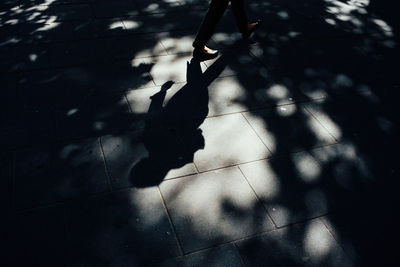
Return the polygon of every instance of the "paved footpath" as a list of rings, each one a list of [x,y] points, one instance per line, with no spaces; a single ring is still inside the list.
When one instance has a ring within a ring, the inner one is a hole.
[[[209,3],[202,0],[3,0],[0,4],[0,98],[1,114],[0,189],[2,216],[0,227],[0,266],[390,266],[395,252],[396,207],[399,170],[396,153],[398,118],[394,113],[400,84],[398,77],[399,37],[390,1],[339,0],[264,0],[247,2],[249,17],[253,20],[261,17],[265,22],[254,37],[255,43],[250,44],[240,39],[230,10],[226,13],[209,43],[209,47],[221,49],[220,57],[200,63],[191,58],[191,44]]]

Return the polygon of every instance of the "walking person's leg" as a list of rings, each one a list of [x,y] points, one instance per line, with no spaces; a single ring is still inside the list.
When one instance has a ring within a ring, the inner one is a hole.
[[[261,22],[261,20],[249,24],[248,22],[244,0],[231,0],[231,4],[234,15],[235,16],[236,24],[243,37],[243,38],[247,38],[260,26]]]
[[[217,24],[222,17],[224,13],[230,2],[231,2],[232,7],[238,29],[242,34],[243,38],[247,39],[260,25],[261,21],[260,20],[254,23],[248,23],[247,18],[244,2],[244,0],[211,0],[210,6],[193,43],[194,50],[193,53],[194,58],[197,58],[203,60],[214,58],[217,56],[218,52],[217,50],[213,50],[207,47],[206,44],[211,37],[215,30]]]
[[[195,48],[193,53],[194,57],[207,59],[208,58],[212,58],[217,56],[218,51],[209,49],[206,44],[209,40],[214,32],[217,24],[222,17],[225,11],[228,6],[230,0],[211,0],[211,2],[207,13],[200,27],[195,39],[193,43],[193,47]]]

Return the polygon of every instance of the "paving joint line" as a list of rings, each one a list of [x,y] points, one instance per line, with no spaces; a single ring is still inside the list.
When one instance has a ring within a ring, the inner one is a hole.
[[[103,159],[104,169],[107,179],[108,188],[111,193],[113,190],[110,174],[107,166],[107,162],[104,151],[102,141],[102,137],[98,137],[98,143],[100,148],[102,159]]]
[[[263,202],[262,202],[260,198],[253,187],[248,180],[242,169],[241,169],[239,165],[238,168],[239,170],[246,182],[249,186],[255,195],[257,202],[261,204],[263,207],[267,215],[269,220],[271,221],[274,226],[275,229],[278,229],[277,225],[268,211],[266,207]]]
[[[264,145],[267,149],[269,151],[270,155],[274,155],[273,154],[271,150],[264,142],[257,132],[254,128],[252,124],[250,123],[246,117],[245,115],[244,117],[243,111],[241,114],[242,116],[250,127],[251,127],[252,131],[255,133],[258,138]]]
[[[320,222],[324,225],[326,229],[329,233],[336,243],[342,250],[348,259],[354,264],[356,263],[353,259],[348,252],[335,236],[326,224],[324,219],[320,218],[319,217]]]
[[[180,240],[177,233],[176,228],[171,218],[170,212],[169,211],[166,205],[164,197],[160,189],[159,185],[157,185],[157,189],[161,198],[163,207],[167,215],[168,220],[171,226],[177,245],[179,252],[181,256],[184,256],[184,251]]]

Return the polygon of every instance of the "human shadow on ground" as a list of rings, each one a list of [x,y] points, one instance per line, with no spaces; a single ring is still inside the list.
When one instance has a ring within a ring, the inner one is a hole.
[[[179,168],[189,163],[193,162],[193,157],[196,151],[204,148],[205,144],[201,129],[199,127],[205,119],[208,113],[208,106],[209,100],[208,87],[220,74],[226,66],[226,55],[221,57],[210,67],[203,74],[200,65],[200,61],[193,59],[187,63],[187,83],[176,93],[172,97],[163,108],[163,103],[166,97],[167,91],[172,86],[173,82],[169,81],[163,84],[159,92],[150,97],[152,100],[145,120],[146,124],[143,138],[145,147],[148,151],[149,155],[138,163],[131,171],[131,176],[132,184],[137,187],[144,187],[156,185],[161,183],[171,169]]]

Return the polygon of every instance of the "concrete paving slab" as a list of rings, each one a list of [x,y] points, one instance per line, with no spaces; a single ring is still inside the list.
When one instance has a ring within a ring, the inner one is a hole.
[[[250,125],[254,128],[258,135],[273,154],[287,154],[285,153],[300,151],[324,145],[333,144],[337,142],[335,140],[330,134],[320,123],[301,106],[294,104],[289,105],[285,105],[270,109],[266,109],[258,111],[244,113],[245,118],[249,121]]]
[[[240,168],[254,190],[267,209],[273,220],[279,228],[292,223],[298,222],[328,213],[329,206],[327,196],[324,189],[317,186],[321,179],[319,171],[322,167],[318,161],[308,154],[303,152],[298,154],[293,154],[293,158],[268,160],[261,161],[240,165]]]
[[[209,116],[215,116],[245,111],[262,107],[268,104],[267,103],[264,98],[258,95],[242,85],[240,77],[234,76],[226,77],[215,79],[209,87]]]
[[[237,168],[231,168],[222,170],[210,172],[182,178],[165,181],[159,186],[183,249],[185,253],[205,248],[221,243],[237,239],[259,232],[271,230],[273,226],[269,220],[265,211],[258,203],[254,194]]]
[[[293,226],[289,228],[281,229],[267,233],[261,236],[238,242],[237,245],[240,253],[246,265],[251,266],[264,266],[266,262],[276,266],[301,265],[312,266],[353,266],[352,262],[345,254],[341,247],[337,244],[322,222],[317,219],[303,224]]]
[[[110,40],[112,43],[111,49],[107,53],[107,58],[112,61],[120,59],[129,59],[127,60],[142,58],[150,57],[161,56],[167,55],[167,51],[159,41],[157,37],[152,34],[138,34],[122,37],[120,37]]]
[[[114,36],[120,36],[126,34],[125,28],[120,18],[113,18],[109,19],[103,19],[84,21],[76,21],[72,22],[73,26],[72,31],[74,38],[78,40],[81,39],[90,39]]]
[[[230,244],[225,244],[217,247],[192,253],[186,256],[188,266],[244,266],[244,265],[236,248],[233,244],[229,243]]]
[[[157,184],[164,180],[177,177],[189,175],[197,173],[195,165],[190,161],[182,166],[171,166],[171,168],[163,167],[162,162],[149,158],[154,156],[149,153],[149,146],[147,134],[141,131],[136,133],[122,136],[108,136],[102,137],[102,145],[105,157],[107,169],[110,175],[113,188],[123,188],[131,186],[140,186],[142,184]],[[123,160],[121,159],[121,155],[124,155]],[[158,131],[154,130],[156,136]]]
[[[64,140],[73,137],[97,137],[102,135],[129,129],[131,120],[131,114],[124,94],[104,94],[106,95],[95,97],[89,97],[82,106],[74,107],[70,109],[62,110],[58,112],[58,137]]]
[[[97,139],[91,139],[67,144],[65,145],[49,147],[43,147],[20,152],[16,154],[16,176],[15,180],[16,196],[16,205],[17,209],[22,209],[54,202],[93,193],[105,192],[109,190],[103,161],[99,144]]]
[[[154,187],[152,188],[128,190],[81,202],[72,205],[68,214],[68,244],[72,249],[68,254],[67,263],[72,266],[99,264],[106,262],[113,265],[122,265],[126,264],[138,266],[147,266],[155,261],[159,262],[166,259],[177,257],[179,253],[177,243],[160,196],[158,189]]]
[[[148,152],[143,142],[142,132],[138,132],[138,133],[121,136],[106,136],[101,138],[102,146],[104,152],[107,169],[110,176],[112,186],[117,189],[120,188],[125,188],[132,185],[132,168],[145,158],[148,157]],[[122,158],[119,156],[124,155]]]
[[[205,148],[195,153],[194,161],[199,170],[203,171],[230,166],[251,161],[262,159],[269,157],[270,153],[266,146],[264,145],[241,114],[231,114],[226,116],[207,118],[200,127],[205,140]],[[224,151],[223,154],[219,152]]]

